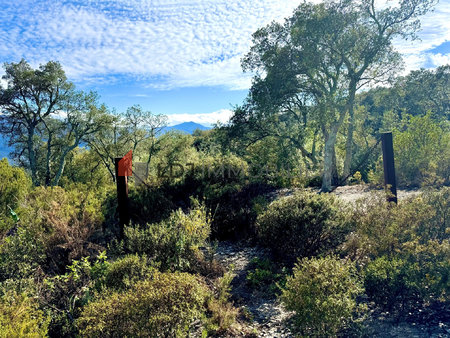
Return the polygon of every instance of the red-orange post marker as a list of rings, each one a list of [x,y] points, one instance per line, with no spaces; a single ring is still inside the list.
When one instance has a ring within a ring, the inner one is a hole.
[[[120,234],[120,238],[124,238],[124,226],[129,224],[130,220],[129,206],[128,189],[128,182],[127,177],[132,175],[132,151],[130,150],[124,157],[120,158],[115,158],[115,168],[116,176],[117,192],[118,208],[119,218]]]

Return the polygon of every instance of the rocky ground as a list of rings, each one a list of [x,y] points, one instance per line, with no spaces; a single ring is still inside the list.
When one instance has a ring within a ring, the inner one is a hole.
[[[235,274],[232,284],[232,302],[247,316],[240,321],[246,327],[241,331],[242,336],[249,335],[259,337],[292,337],[293,333],[289,330],[292,313],[286,311],[277,298],[251,288],[246,281],[246,277],[251,268],[251,259],[268,257],[268,252],[262,248],[249,246],[245,243],[225,242],[218,243],[215,258],[228,269],[232,268]],[[381,337],[450,337],[450,309],[430,309],[426,312],[418,312],[403,320],[393,320],[388,313],[379,313],[373,310],[365,324],[364,336]],[[371,190],[366,186],[357,186],[338,187],[333,193],[346,201],[353,203],[358,199],[369,195]],[[416,190],[399,190],[398,195],[400,200],[421,193]],[[293,190],[282,190],[277,192],[273,199],[291,195]]]
[[[292,335],[288,327],[287,323],[292,313],[287,312],[277,299],[266,294],[252,289],[246,282],[246,277],[250,269],[252,259],[266,257],[267,253],[264,249],[256,247],[249,247],[242,243],[224,242],[220,242],[217,249],[215,258],[220,262],[228,269],[232,268],[236,275],[232,283],[232,299],[236,307],[239,307],[241,313],[246,313],[248,325],[246,332],[254,332],[257,337],[291,337]]]
[[[246,277],[250,269],[252,259],[267,257],[268,253],[262,248],[246,246],[244,243],[220,242],[217,248],[215,258],[228,268],[232,268],[236,275],[232,283],[232,300],[235,306],[239,308],[241,313],[247,313],[246,318],[240,322],[245,325],[245,329],[241,330],[241,336],[272,337],[290,337],[294,336],[289,328],[292,314],[284,308],[276,297],[271,297],[264,293],[251,289],[246,282]],[[371,337],[428,337],[437,338],[450,337],[450,309],[432,308],[424,312],[420,311],[403,320],[393,320],[388,313],[371,312],[369,319],[365,322],[366,326],[361,335]]]

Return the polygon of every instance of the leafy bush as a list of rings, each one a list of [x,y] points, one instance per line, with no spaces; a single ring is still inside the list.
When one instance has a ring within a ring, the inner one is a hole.
[[[450,293],[450,246],[448,240],[441,244],[434,241],[432,241],[426,245],[420,245],[417,243],[407,243],[405,248],[399,253],[390,257],[386,256],[379,257],[369,263],[365,269],[365,285],[368,296],[379,306],[390,311],[395,310],[402,310],[417,306],[422,306],[424,303],[436,300],[444,300]]]
[[[437,192],[432,190],[415,197],[401,201],[395,206],[386,202],[384,194],[373,194],[367,198],[357,201],[353,214],[353,222],[356,226],[355,231],[351,233],[343,247],[344,251],[348,255],[362,264],[374,258],[400,251],[405,243],[417,240],[421,244],[425,244],[431,240],[443,241],[450,238],[450,226],[448,222],[448,217],[450,202],[450,188],[446,187]]]
[[[45,337],[47,334],[49,320],[42,311],[38,309],[36,302],[26,296],[14,294],[9,294],[1,297],[0,300],[0,337]]]
[[[37,187],[29,194],[23,204],[21,216],[21,224],[31,232],[37,235],[44,244],[47,258],[47,268],[56,272],[64,271],[65,267],[70,264],[72,259],[79,259],[101,249],[90,240],[92,235],[99,230],[104,217],[101,210],[102,196],[97,196],[98,192],[89,190],[85,185],[74,186],[69,190],[65,190],[60,187]]]
[[[10,215],[10,208],[15,209],[19,206],[25,196],[31,188],[31,181],[22,168],[10,166],[7,159],[4,158],[0,160],[0,239],[3,237],[7,230],[13,226],[14,222]]]
[[[49,326],[49,333],[51,337],[70,336],[74,336],[78,333],[74,320],[79,316],[81,307],[85,305],[93,296],[97,291],[101,289],[104,283],[104,276],[109,265],[106,261],[106,255],[103,251],[95,261],[91,261],[86,257],[80,260],[75,260],[67,268],[68,271],[64,274],[45,278],[39,292],[39,301],[44,309],[51,314],[51,320]]]
[[[286,281],[286,268],[278,269],[275,264],[275,263],[266,258],[264,259],[255,258],[251,262],[252,270],[251,268],[246,277],[247,284],[248,284],[254,289],[270,294],[274,294],[279,292],[279,288],[284,286]]]
[[[159,223],[149,224],[144,227],[135,226],[125,228],[125,241],[126,249],[132,253],[145,254],[150,258],[161,263],[161,269],[166,270],[186,270],[190,268],[200,254],[199,247],[203,247],[207,245],[206,241],[209,237],[210,231],[210,219],[204,206],[197,205],[197,207],[191,210],[189,214],[185,214],[180,210],[173,212],[168,219]]]
[[[207,331],[211,333],[218,334],[223,333],[232,328],[236,321],[238,311],[229,301],[231,294],[231,283],[235,276],[235,275],[232,271],[228,271],[221,277],[214,280],[214,295],[209,295],[207,302],[207,317],[205,325]]]
[[[321,258],[304,258],[295,265],[292,276],[287,278],[286,286],[282,291],[281,298],[287,309],[295,312],[295,325],[302,335],[322,336],[332,336],[352,321],[352,315],[357,309],[356,297],[363,292],[362,284],[356,274],[356,268],[351,261],[344,262],[332,256]]]
[[[291,196],[279,199],[268,206],[267,210],[257,218],[257,234],[262,244],[270,248],[275,253],[276,257],[290,263],[294,262],[297,257],[307,257],[327,252],[337,247],[344,239],[350,228],[349,224],[347,208],[332,195],[318,194],[307,192],[299,192]]]
[[[141,187],[130,189],[129,199],[130,197],[130,213],[132,216],[132,220],[134,223],[141,224],[159,222],[168,217],[172,211],[176,208],[169,195],[164,188],[156,185],[150,185],[150,187],[146,185],[139,186]]]
[[[367,293],[372,300],[382,308],[401,311],[412,306],[418,306],[447,297],[450,291],[450,234],[448,220],[450,188],[444,188],[439,191],[430,190],[410,199],[401,201],[396,205],[386,203],[384,195],[374,196],[358,201],[354,214],[355,230],[348,238],[342,249],[350,258],[355,260],[365,270],[365,282]]]
[[[450,144],[449,125],[444,123],[440,124],[432,119],[430,113],[424,116],[409,116],[406,122],[406,128],[404,131],[395,133],[394,145],[396,165],[398,173],[399,184],[408,186],[437,185],[450,183]]]
[[[143,280],[150,276],[154,270],[152,267],[148,266],[148,261],[145,255],[141,257],[137,255],[128,255],[119,259],[114,262],[110,263],[105,273],[105,280],[104,285],[108,288],[116,290],[124,290],[130,287],[138,281]]]
[[[77,321],[82,336],[96,337],[115,336],[156,337],[165,337],[177,335],[185,335],[188,331],[189,325],[193,320],[202,316],[203,308],[207,294],[206,286],[197,277],[184,273],[163,273],[155,272],[151,279],[139,282],[123,293],[113,292],[106,292],[99,298],[85,306],[81,316]]]
[[[27,229],[23,227],[19,227],[15,234],[4,239],[0,246],[0,281],[12,278],[19,279],[29,277],[40,265],[44,264],[46,259],[44,242],[37,232],[31,231],[34,229]]]

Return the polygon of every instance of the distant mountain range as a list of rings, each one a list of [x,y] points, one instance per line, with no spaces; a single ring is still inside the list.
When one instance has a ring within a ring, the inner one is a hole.
[[[162,131],[163,134],[168,132],[171,131],[179,131],[183,133],[190,134],[191,134],[196,130],[198,129],[203,130],[208,130],[212,128],[210,128],[194,122],[186,122],[172,126],[165,127]],[[0,159],[6,157],[8,157],[9,153],[13,150],[11,148],[7,146],[7,142],[4,136],[0,134]]]
[[[172,126],[165,127],[162,131],[162,133],[166,133],[170,131],[179,131],[188,134],[192,134],[195,130],[199,129],[200,130],[208,130],[212,128],[208,127],[207,127],[197,123],[190,121],[192,122],[183,122],[183,123]]]

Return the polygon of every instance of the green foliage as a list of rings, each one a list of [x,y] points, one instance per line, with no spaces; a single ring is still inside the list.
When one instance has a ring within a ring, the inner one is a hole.
[[[365,199],[357,201],[353,215],[353,223],[357,225],[355,230],[348,238],[342,249],[353,259],[363,263],[380,256],[393,254],[402,250],[406,243],[415,241],[419,244],[425,244],[432,240],[440,242],[449,239],[449,231],[448,214],[450,199],[450,188],[444,188],[439,191],[429,191],[409,200],[402,201],[395,207],[386,202],[384,194],[375,194]]]
[[[357,311],[356,297],[363,293],[362,283],[356,274],[356,268],[350,260],[346,262],[332,256],[321,258],[305,258],[298,261],[293,270],[293,275],[287,278],[286,286],[283,290],[281,298],[287,309],[295,312],[295,323],[301,334],[317,336],[333,336],[351,322],[353,314]]]
[[[421,306],[426,303],[447,298],[450,291],[450,255],[448,213],[450,200],[449,195],[449,188],[444,188],[440,191],[429,191],[409,200],[402,201],[396,206],[386,203],[384,196],[373,197],[357,203],[354,221],[357,227],[343,246],[343,250],[365,270],[365,282],[367,293],[376,304],[391,311],[405,310],[413,306]]]
[[[443,301],[448,298],[450,291],[450,246],[448,240],[441,243],[431,241],[425,245],[420,245],[414,242],[408,243],[400,253],[389,256],[381,256],[370,262],[365,269],[365,284],[367,295],[379,306],[390,311],[408,309],[412,307],[421,306],[427,302],[439,300]]]
[[[139,282],[123,293],[113,292],[105,292],[99,298],[85,306],[80,317],[77,321],[81,335],[92,337],[117,336],[152,337],[183,336],[189,331],[189,324],[195,319],[201,317],[207,294],[206,286],[197,277],[184,273],[163,273],[155,272],[151,279]]]
[[[161,263],[161,269],[166,270],[189,270],[200,254],[198,247],[206,247],[206,242],[209,237],[210,231],[210,219],[205,206],[198,205],[187,214],[179,210],[173,212],[169,218],[159,223],[148,224],[144,227],[137,226],[125,228],[126,243],[126,249],[132,253],[146,254],[150,258]]]
[[[0,239],[4,236],[5,232],[13,226],[14,222],[11,216],[9,207],[18,212],[16,208],[20,205],[20,203],[31,188],[31,181],[22,168],[14,167],[9,164],[7,158],[0,159]]]
[[[396,133],[394,138],[395,158],[398,174],[399,184],[409,186],[438,185],[450,182],[450,135],[448,122],[439,123],[433,120],[430,113],[424,116],[410,116],[405,125],[406,130]]]
[[[148,265],[148,260],[145,255],[141,257],[137,255],[128,255],[109,264],[109,265],[105,273],[104,284],[107,288],[117,290],[124,290],[131,287],[132,285],[141,280],[148,278],[155,269]]]
[[[30,229],[21,226],[17,228],[16,233],[4,239],[0,245],[0,281],[13,278],[19,279],[29,277],[37,267],[44,263],[46,258],[45,251],[45,244],[39,234]]]
[[[235,276],[234,271],[228,271],[221,277],[217,278],[214,282],[214,286],[215,294],[208,297],[207,304],[207,315],[205,323],[206,332],[217,334],[223,333],[232,328],[236,321],[238,310],[232,306],[232,305],[229,301],[231,294],[231,283]]]
[[[52,336],[73,336],[77,334],[77,329],[73,320],[79,316],[82,306],[89,302],[97,291],[102,289],[109,264],[106,260],[106,255],[103,251],[95,261],[91,261],[86,257],[80,260],[74,260],[67,268],[68,271],[64,274],[45,278],[39,294],[39,300],[42,306],[47,312],[51,314],[51,319],[49,327],[49,334]]]
[[[257,220],[257,234],[262,244],[270,248],[279,259],[292,263],[298,257],[307,257],[323,253],[329,252],[338,246],[345,238],[346,233],[350,230],[350,225],[347,207],[331,195],[319,194],[303,191],[276,201],[269,205],[265,213],[259,216]]]
[[[139,224],[159,222],[168,217],[170,214],[176,207],[173,203],[164,189],[155,185],[149,187],[143,184],[142,186],[134,189],[130,189],[129,197],[130,199],[130,213],[132,216],[132,221]]]
[[[78,259],[101,249],[90,240],[91,236],[99,229],[104,218],[102,212],[102,196],[99,192],[89,190],[87,186],[79,184],[67,190],[59,187],[37,187],[28,195],[23,205],[21,216],[23,226],[38,237],[44,244],[48,262],[48,268],[61,272],[72,259]]]
[[[42,311],[38,309],[36,302],[34,300],[22,295],[12,294],[1,296],[0,301],[0,337],[5,338],[19,338],[24,337],[37,338],[47,336],[48,326],[49,320]]]
[[[94,151],[80,148],[76,148],[67,158],[63,175],[60,181],[60,185],[66,189],[70,187],[73,183],[78,184],[85,184],[95,188],[96,191],[110,186],[112,182],[108,172],[105,166],[101,165],[101,160]]]
[[[249,284],[253,289],[268,293],[269,295],[277,293],[280,291],[280,287],[284,287],[286,280],[286,269],[283,267],[281,270],[277,268],[275,264],[267,258],[263,259],[256,258],[251,261],[251,264],[253,267],[248,273],[246,277],[247,284]]]

